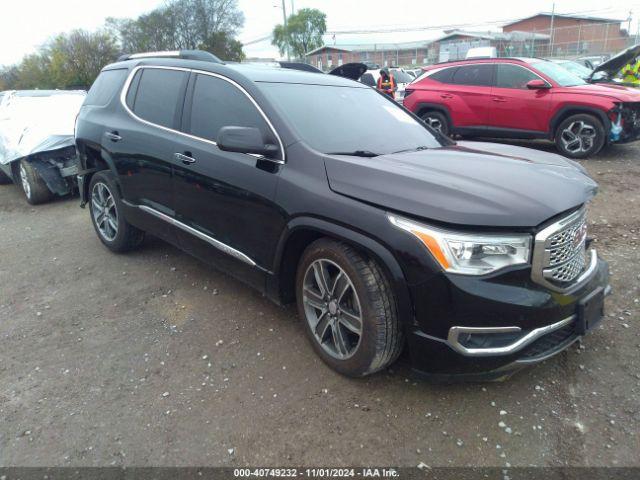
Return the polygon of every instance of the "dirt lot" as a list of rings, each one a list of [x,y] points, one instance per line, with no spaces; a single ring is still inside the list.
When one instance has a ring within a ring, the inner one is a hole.
[[[0,465],[58,466],[149,465],[382,465],[415,466],[421,462],[433,466],[462,465],[502,466],[553,465],[640,465],[640,182],[640,146],[617,146],[583,163],[602,188],[590,211],[590,234],[596,236],[596,247],[611,265],[614,294],[608,301],[606,322],[580,345],[503,383],[440,385],[415,380],[404,365],[360,381],[346,379],[328,369],[314,355],[292,308],[278,308],[259,294],[158,240],[148,239],[140,252],[115,256],[102,246],[93,231],[87,211],[79,209],[77,197],[30,208],[14,185],[0,188]]]

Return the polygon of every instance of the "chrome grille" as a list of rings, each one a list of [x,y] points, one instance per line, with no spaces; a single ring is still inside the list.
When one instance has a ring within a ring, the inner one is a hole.
[[[580,275],[586,266],[586,256],[584,250],[570,260],[555,267],[544,271],[544,276],[551,280],[559,282],[570,282]]]
[[[538,282],[559,290],[567,288],[584,272],[587,265],[587,257],[585,248],[586,234],[586,216],[583,208],[546,228],[536,235],[533,257],[533,265],[532,278]]]

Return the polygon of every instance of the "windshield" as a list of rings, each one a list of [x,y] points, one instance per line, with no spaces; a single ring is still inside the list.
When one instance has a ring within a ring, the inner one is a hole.
[[[409,83],[413,81],[413,77],[412,77],[408,74],[400,70],[392,69],[391,72],[392,74],[395,78],[396,82],[401,83]]]
[[[571,72],[559,64],[548,61],[541,61],[539,62],[533,62],[530,64],[545,75],[551,78],[555,82],[561,86],[565,87],[581,85],[585,85],[586,83],[581,77]]]
[[[435,148],[443,146],[426,127],[397,105],[369,87],[343,87],[320,85],[277,83],[258,83],[262,90],[304,141],[315,150],[325,153],[367,151],[376,154],[386,154],[399,151],[423,148]]]
[[[590,76],[592,71],[586,67],[575,62],[569,61],[564,62],[559,62],[557,63],[570,72],[582,78],[586,78]]]

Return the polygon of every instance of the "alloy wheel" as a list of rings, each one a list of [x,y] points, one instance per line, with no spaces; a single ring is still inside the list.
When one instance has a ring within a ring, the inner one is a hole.
[[[437,131],[441,133],[443,133],[443,129],[442,131],[443,126],[441,120],[437,118],[427,116],[424,120],[430,127]]]
[[[31,198],[31,187],[28,179],[26,170],[23,164],[21,163],[20,162],[19,171],[20,177],[23,190],[27,198]]]
[[[114,198],[108,187],[103,183],[96,183],[93,188],[91,201],[93,218],[101,236],[108,241],[113,241],[117,235],[118,229],[118,215]]]
[[[337,359],[343,360],[352,356],[358,348],[362,335],[363,322],[362,311],[357,293],[351,280],[345,271],[335,263],[326,259],[318,259],[311,264],[305,273],[303,287],[303,302],[306,319],[317,342],[328,354]]]
[[[594,126],[583,121],[576,121],[573,122],[561,132],[561,140],[566,151],[573,153],[582,153],[590,151],[593,148],[597,133]]]

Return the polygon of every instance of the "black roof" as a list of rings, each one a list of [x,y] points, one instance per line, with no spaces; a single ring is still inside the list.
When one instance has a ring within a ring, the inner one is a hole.
[[[252,64],[234,63],[220,63],[209,61],[170,57],[162,57],[148,57],[122,60],[106,66],[105,70],[121,68],[134,68],[138,66],[153,66],[178,67],[220,74],[238,81],[310,84],[370,88],[360,83],[333,75],[320,74],[293,69]]]

